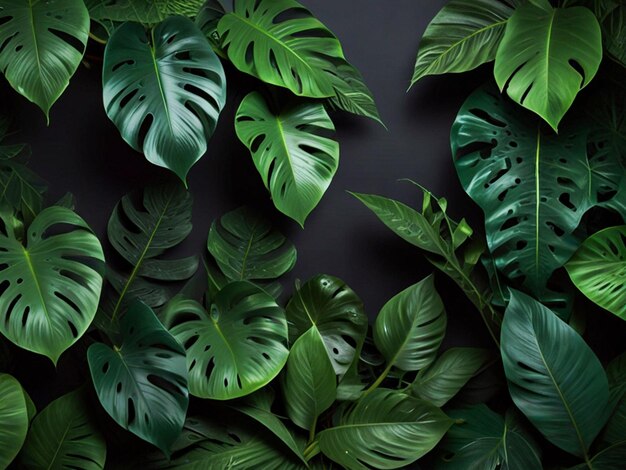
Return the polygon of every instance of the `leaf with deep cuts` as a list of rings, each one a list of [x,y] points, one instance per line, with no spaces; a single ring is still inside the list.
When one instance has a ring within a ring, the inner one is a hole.
[[[21,0],[3,0],[0,12],[0,68],[13,88],[42,109],[48,120],[50,109],[68,85],[71,77],[79,66],[87,43],[89,30],[89,14],[82,0],[51,0],[43,1]]]
[[[568,325],[557,317],[554,313],[532,298],[518,291],[511,290],[511,299],[505,313],[501,339],[504,370],[509,384],[509,390],[515,404],[537,429],[554,445],[576,456],[587,457],[589,448],[608,418],[609,389],[606,375],[597,357],[581,337]]]
[[[219,116],[226,99],[226,81],[221,63],[204,35],[192,21],[180,16],[171,16],[149,31],[137,23],[126,23],[116,29],[109,40],[105,49],[103,71],[103,98],[107,114],[117,127],[125,141],[136,150],[143,153],[151,163],[171,170],[184,182],[191,167],[200,159],[207,149],[207,142],[215,130]]]
[[[321,102],[296,100],[293,104],[285,106],[278,112],[273,111],[260,93],[252,92],[246,96],[240,105],[235,118],[235,128],[238,137],[250,151],[255,165],[272,197],[274,204],[278,210],[295,220],[302,226],[306,218],[317,205],[331,182],[339,164],[339,144],[324,134],[334,130],[334,126]]]
[[[235,281],[228,284],[217,293],[208,312],[196,301],[175,297],[165,308],[161,315],[164,324],[184,347],[186,351],[190,393],[196,397],[224,400],[245,396],[263,387],[276,377],[287,361],[287,325],[283,309],[278,306],[274,298],[259,287],[247,281]]]
[[[18,454],[25,440],[28,431],[29,421],[27,404],[24,392],[20,384],[15,378],[10,375],[0,373],[0,416],[0,468],[6,469]]]
[[[101,343],[90,345],[87,356],[92,379],[101,404],[110,416],[122,427],[160,448],[165,454],[169,454],[170,448],[181,432],[189,403],[185,351],[172,335],[164,328],[151,309],[140,301],[135,301],[121,321],[122,346],[113,348]]]

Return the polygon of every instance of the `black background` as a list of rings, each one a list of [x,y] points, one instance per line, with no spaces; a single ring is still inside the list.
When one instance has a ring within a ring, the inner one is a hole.
[[[190,171],[189,186],[194,198],[194,230],[181,248],[180,254],[204,254],[208,229],[214,218],[245,203],[267,214],[298,248],[298,263],[284,284],[290,292],[293,278],[307,279],[320,272],[343,278],[361,297],[371,320],[389,298],[434,270],[419,252],[386,229],[375,216],[345,191],[383,194],[417,207],[422,200],[416,187],[399,179],[410,178],[449,200],[449,213],[455,218],[468,217],[473,227],[482,231],[482,216],[460,186],[452,162],[449,144],[449,129],[459,108],[469,93],[491,77],[491,64],[467,74],[425,78],[407,92],[419,40],[427,24],[444,4],[445,0],[302,0],[341,40],[347,59],[360,69],[377,102],[387,130],[372,120],[341,113],[332,114],[341,148],[340,167],[324,198],[306,221],[304,230],[275,210],[248,153],[234,134],[233,116],[240,100],[259,83],[227,65],[228,101],[206,155]],[[11,89],[4,79],[0,79],[1,112],[14,116],[19,140],[32,146],[31,168],[48,181],[52,201],[69,191],[76,196],[78,211],[94,229],[110,254],[104,231],[110,214],[117,201],[128,191],[169,178],[169,171],[153,166],[124,142],[102,107],[100,66],[102,49],[90,44],[86,65],[81,65],[65,93],[52,108],[48,127],[42,112]],[[437,274],[437,285],[447,307],[449,318],[446,345],[489,345],[489,338],[477,312],[464,298],[462,292],[442,274]],[[15,373],[40,404],[67,390],[68,384],[48,361],[28,353],[19,354],[25,368]],[[594,312],[588,324],[586,338],[605,362],[623,349],[626,323],[605,312]]]

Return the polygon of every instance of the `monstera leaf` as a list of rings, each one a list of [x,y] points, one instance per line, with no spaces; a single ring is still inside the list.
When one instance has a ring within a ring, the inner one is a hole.
[[[206,152],[208,140],[215,129],[219,115],[225,103],[226,89],[224,72],[221,64],[204,35],[191,20],[178,16],[168,18],[149,32],[137,23],[126,23],[115,30],[107,44],[105,52],[103,70],[103,96],[107,114],[118,128],[124,140],[136,150],[142,152],[151,163],[172,170],[183,182],[191,166]]]
[[[147,24],[151,24],[158,23],[164,20],[169,16],[177,15],[193,17],[197,14],[203,4],[203,0],[84,0],[89,10],[89,14],[92,20],[101,22],[105,20],[117,22],[124,22],[129,21]]]
[[[423,34],[419,47],[411,85],[427,75],[464,72],[475,68],[494,59],[508,20],[514,10],[521,2],[520,0],[451,0],[440,11],[430,23]]]
[[[337,60],[345,60],[340,43],[328,29],[300,4],[293,0],[242,0],[235,2],[234,11],[223,16],[217,26],[222,48],[232,62],[240,71],[253,75],[267,83],[288,88],[296,95],[319,98],[335,96],[332,80],[326,71],[334,67],[333,62]]]
[[[458,422],[447,433],[440,446],[446,453],[436,468],[451,470],[459,470],[474,469],[478,470],[515,469],[538,470],[542,469],[540,450],[529,434],[523,429],[517,416],[512,412],[507,413],[505,419],[483,404],[450,411],[447,414]]]
[[[154,308],[164,305],[171,297],[166,282],[185,280],[192,276],[198,267],[198,260],[196,256],[179,259],[160,259],[161,255],[180,244],[191,232],[192,196],[179,185],[152,186],[145,188],[141,194],[133,193],[124,196],[112,212],[108,225],[108,237],[113,247],[132,268],[129,275],[122,275],[113,271],[109,271],[109,279],[118,295],[102,306],[101,312],[113,323],[121,315],[130,301],[136,298]]]
[[[606,369],[606,372],[609,385],[610,399],[614,400],[615,406],[612,413],[602,434],[602,439],[612,445],[617,444],[624,440],[624,436],[626,436],[626,351],[610,362]]]
[[[27,434],[29,422],[27,406],[25,395],[19,382],[14,378],[7,374],[0,374],[0,396],[3,398],[0,401],[0,450],[0,468],[4,469],[8,467],[20,450],[23,444]]]
[[[309,214],[318,203],[329,185],[338,167],[339,153],[339,146],[337,142],[323,135],[326,131],[334,131],[334,126],[322,104],[317,102],[301,101],[283,109],[277,114],[272,111],[259,92],[253,92],[245,97],[236,113],[235,126],[237,135],[251,152],[255,166],[261,175],[265,185],[270,191],[276,208],[302,225]]]
[[[287,327],[284,312],[270,295],[260,288],[246,281],[235,281],[226,285],[216,296],[209,313],[197,302],[176,297],[167,305],[162,315],[164,324],[186,349],[190,394],[203,398],[223,400],[245,396],[265,386],[280,372],[287,359]]]
[[[554,271],[565,263],[577,249],[579,242],[574,233],[586,211],[605,196],[608,181],[620,181],[622,170],[614,165],[599,165],[606,157],[591,161],[587,156],[587,131],[564,128],[558,136],[543,133],[538,124],[520,115],[516,108],[495,91],[486,88],[479,90],[470,96],[461,109],[451,131],[452,150],[458,175],[465,190],[484,211],[487,242],[496,267],[509,278],[520,282],[534,295],[546,301],[557,302],[563,299],[562,293],[547,290],[546,284]]]
[[[373,335],[376,346],[386,359],[388,371],[393,366],[405,371],[414,371],[422,369],[432,363],[445,334],[447,319],[442,301],[434,287],[434,279],[431,275],[418,283],[409,287],[395,296],[384,305],[376,319],[373,330]]]
[[[594,234],[585,241],[577,252],[567,264],[566,268],[573,282],[582,293],[597,304],[626,321],[626,225],[608,228]]]
[[[517,406],[543,435],[556,446],[579,457],[586,457],[590,445],[607,420],[609,392],[607,378],[599,361],[587,344],[573,329],[540,303],[525,294],[512,289],[510,302],[505,313],[501,337],[503,365],[513,400]]]
[[[101,343],[94,343],[89,349],[87,354],[92,380],[102,406],[119,425],[158,447],[166,454],[181,432],[189,402],[184,349],[180,345],[165,329],[148,306],[138,301],[133,303],[121,322],[123,341],[121,347],[111,348]]]
[[[340,416],[337,425],[320,432],[318,436],[319,447],[323,454],[345,468],[352,469],[361,469],[366,467],[391,469],[404,467],[418,459],[431,450],[445,434],[452,422],[442,411],[430,404],[396,391],[379,389],[360,400]]]
[[[82,0],[52,0],[44,1],[18,0],[4,0],[0,12],[0,68],[14,89],[41,108],[48,118],[50,108],[64,91],[81,61],[88,38],[89,28],[89,14]]]
[[[279,277],[292,269],[296,261],[296,249],[280,232],[273,230],[269,222],[256,212],[246,207],[242,207],[226,214],[212,224],[209,232],[207,244],[208,250],[215,259],[222,272],[231,280],[274,279]]]
[[[11,228],[5,223],[5,233],[0,233],[0,283],[6,286],[0,297],[0,331],[10,340],[22,348],[47,356],[56,364],[59,356],[82,336],[94,318],[102,285],[101,269],[104,257],[100,243],[83,219],[69,209],[53,206],[42,211],[29,226],[24,243],[17,239]],[[59,229],[65,229],[59,233],[54,232]]]
[[[592,80],[598,70],[602,57],[602,41],[600,27],[593,13],[585,7],[552,8],[546,0],[542,2],[527,2],[517,8],[507,23],[506,30],[498,49],[495,61],[494,74],[501,91],[505,91],[514,101],[536,113],[548,122],[553,129],[557,130],[559,123],[573,102],[578,92]]]
[[[323,342],[325,352],[330,360],[336,375],[344,375],[352,363],[356,353],[364,341],[368,326],[368,320],[365,314],[362,302],[355,292],[341,280],[335,277],[327,275],[318,275],[308,281],[298,289],[286,307],[286,312],[289,329],[289,337],[292,344],[305,332],[312,328],[316,329]]]
[[[83,397],[83,393],[80,389],[63,396],[49,404],[33,421],[21,454],[20,468],[60,470],[71,468],[78,468],[86,470],[99,470],[104,469],[106,454],[106,443],[95,425],[91,420],[88,409]]]

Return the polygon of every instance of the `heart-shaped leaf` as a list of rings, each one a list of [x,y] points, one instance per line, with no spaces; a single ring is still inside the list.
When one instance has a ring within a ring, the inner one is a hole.
[[[602,57],[602,41],[600,27],[592,12],[583,7],[559,8],[551,8],[548,2],[541,6],[531,2],[526,2],[517,8],[508,21],[505,33],[498,48],[495,60],[494,74],[501,91],[505,91],[514,101],[536,113],[548,122],[553,129],[557,130],[559,123],[573,102],[578,92],[592,80],[598,70]]]
[[[72,468],[78,468],[82,470],[103,470],[106,458],[106,443],[90,416],[88,408],[84,400],[84,392],[80,389],[63,396],[52,402],[34,418],[21,454],[20,460],[21,468],[32,469],[39,469],[62,470]]]
[[[251,152],[254,163],[271,195],[276,208],[302,225],[309,214],[318,204],[337,170],[339,158],[339,146],[337,142],[323,135],[327,131],[334,131],[334,126],[322,104],[318,102],[306,101],[298,101],[276,113],[271,110],[259,92],[252,92],[244,98],[240,105],[235,118],[235,126],[238,137]]]
[[[221,64],[204,35],[191,20],[173,15],[148,32],[138,23],[126,23],[115,30],[108,42],[105,52],[103,70],[103,96],[107,114],[118,128],[124,140],[136,150],[142,152],[151,163],[172,170],[184,182],[190,168],[207,150],[207,141],[213,133],[226,98],[226,86],[224,72]]]
[[[213,222],[209,232],[207,244],[208,250],[215,259],[220,269],[230,280],[276,279],[292,269],[296,261],[296,249],[278,230],[273,230],[269,222],[256,212],[246,207],[242,207],[224,215],[220,219]]]
[[[581,457],[586,457],[590,445],[607,420],[609,389],[606,375],[598,359],[586,343],[573,329],[540,303],[523,293],[512,290],[510,302],[505,313],[501,339],[503,364],[513,401],[539,431],[551,442],[563,450]]]
[[[585,240],[579,249],[566,265],[567,272],[575,285],[583,294],[597,304],[626,321],[626,226],[616,226],[599,231]]]
[[[336,425],[319,433],[318,440],[321,452],[330,459],[348,469],[362,469],[366,467],[392,469],[406,466],[428,453],[439,442],[453,422],[441,410],[426,402],[393,390],[378,389],[363,398],[341,415]]]
[[[7,374],[0,374],[0,411],[0,468],[4,469],[8,467],[20,450],[25,440],[27,433],[29,424],[28,411],[24,393],[20,384],[16,379]]]
[[[388,370],[393,366],[405,371],[416,371],[424,368],[433,362],[445,334],[447,319],[442,301],[434,287],[434,277],[431,275],[423,280],[413,285],[396,295],[385,304],[376,318],[373,330],[373,336],[376,346],[386,359]]]
[[[508,19],[514,12],[514,8],[520,4],[521,0],[450,0],[439,12],[427,27],[420,42],[411,85],[427,75],[464,72],[475,68],[482,64],[493,60],[505,30]]]
[[[42,109],[48,119],[50,108],[63,92],[81,61],[87,43],[89,30],[89,14],[82,0],[52,0],[44,1],[18,0],[4,0],[0,12],[0,68],[13,88]]]
[[[468,469],[483,470],[509,469],[542,470],[540,449],[529,434],[523,429],[517,416],[512,412],[507,413],[505,419],[491,410],[484,403],[460,409],[448,411],[448,415],[457,421],[447,433],[440,446],[446,453],[436,468],[451,470],[464,470]]]
[[[335,277],[327,275],[319,275],[310,279],[298,289],[286,307],[286,312],[289,329],[289,339],[292,344],[305,332],[314,327],[322,339],[326,352],[337,375],[344,375],[352,363],[356,353],[364,341],[368,326],[368,320],[365,314],[362,302],[355,292],[341,280]]]
[[[235,66],[241,71],[253,75],[267,83],[288,88],[296,95],[319,98],[335,96],[331,80],[326,71],[333,66],[333,61],[345,59],[339,42],[331,32],[305,8],[299,3],[293,0],[242,0],[235,3],[233,12],[227,14],[219,21],[217,31],[220,37],[222,48]]]
[[[82,336],[94,318],[102,285],[101,269],[104,257],[100,243],[83,219],[69,209],[53,206],[42,211],[28,228],[24,245],[5,223],[4,232],[0,234],[0,282],[4,287],[0,300],[0,331],[10,340],[22,348],[47,356],[56,364],[59,356]]]
[[[437,406],[442,406],[458,393],[464,385],[484,367],[492,357],[488,350],[475,348],[451,348],[443,353],[431,366],[420,371],[412,385],[411,392],[414,396],[425,400]]]
[[[180,345],[161,324],[149,307],[139,301],[133,303],[121,321],[123,340],[121,347],[111,348],[101,343],[94,343],[89,349],[87,354],[92,379],[101,404],[110,416],[122,427],[160,448],[164,453],[168,454],[171,446],[181,432],[184,422],[189,400],[187,386],[187,379],[184,349]]]
[[[336,377],[322,337],[316,328],[312,327],[298,338],[292,346],[288,358],[283,385],[287,415],[297,425],[314,433],[317,418],[332,405],[336,397]]]
[[[190,393],[198,397],[224,400],[245,396],[259,389],[276,377],[287,360],[287,325],[284,312],[276,303],[275,299],[259,287],[246,281],[235,281],[225,286],[215,297],[209,313],[197,302],[176,297],[167,305],[162,314],[164,324],[186,349]]]

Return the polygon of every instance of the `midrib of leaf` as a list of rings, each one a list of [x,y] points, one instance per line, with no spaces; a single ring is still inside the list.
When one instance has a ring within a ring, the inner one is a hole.
[[[42,84],[44,83],[38,42],[35,25],[34,12],[34,5],[32,0],[28,0],[29,4],[28,6],[29,16],[31,26],[31,30],[33,38],[33,43],[35,50],[35,55],[37,63],[37,69],[40,80]],[[47,96],[46,99],[46,108],[48,104]],[[38,0],[35,0],[35,3],[38,3]],[[46,117],[48,113],[46,110]]]
[[[131,371],[122,353],[123,345],[119,349],[114,347],[113,351],[119,356],[119,359],[127,373],[131,381],[134,385],[140,397],[144,403],[150,402],[147,400],[143,391],[136,379],[134,375]],[[130,422],[129,425],[130,428]]]
[[[548,25],[547,37],[546,48],[545,73],[545,85],[547,106],[548,108],[550,99],[547,90],[549,90],[549,86],[550,56],[552,37],[552,32],[555,15],[557,10],[553,8],[552,12],[550,13],[550,17]]]
[[[245,280],[244,274],[245,272],[247,261],[254,239],[255,235],[255,231],[258,226],[258,219],[256,219],[252,228],[251,231],[246,249],[242,260],[242,264],[239,277],[239,280]]]
[[[170,196],[167,201],[163,209],[160,213],[156,223],[147,241],[141,254],[121,292],[116,303],[112,314],[111,321],[113,323],[121,306],[122,301],[131,285],[134,281],[150,246],[157,232],[171,202],[172,196]]]
[[[294,170],[294,166],[291,157],[290,151],[285,138],[285,133],[280,116],[276,116],[276,121],[278,129],[278,132],[281,138],[281,142],[284,149],[288,164],[289,165],[290,173],[296,187],[298,186],[298,182]]]
[[[540,187],[540,155],[541,135],[539,127],[537,133],[537,138],[535,160],[535,200],[536,198],[535,207],[536,211],[535,216],[535,278],[538,279],[539,275],[539,266],[540,268],[539,260],[540,256],[539,251],[540,235],[539,237],[540,217],[540,200],[541,196]]]
[[[53,456],[47,468],[47,470],[49,470],[53,468],[55,463],[56,463],[56,459],[60,450],[63,445],[71,427],[71,421],[66,427],[61,438]]]
[[[239,365],[235,354],[231,347],[229,342],[223,333],[219,325],[219,322],[210,317],[210,319],[215,329],[215,330],[226,346],[231,356],[237,370],[239,372]]]
[[[23,246],[21,246],[26,262],[34,282],[35,287],[40,299],[43,310],[49,325],[53,325],[44,299],[43,294],[39,280],[34,268],[30,255],[27,249]]]
[[[169,106],[166,98],[161,80],[161,75],[155,53],[155,45],[154,28],[151,31],[151,36],[152,42],[150,46],[150,51],[153,63],[155,75],[156,77],[158,86],[164,109],[166,114],[168,126],[171,134],[174,135],[171,118],[169,110]]]

